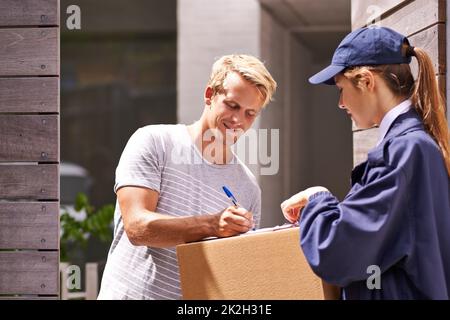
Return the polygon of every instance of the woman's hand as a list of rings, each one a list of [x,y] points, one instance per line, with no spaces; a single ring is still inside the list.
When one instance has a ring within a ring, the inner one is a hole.
[[[309,197],[318,192],[325,191],[329,190],[320,186],[315,186],[317,187],[312,187],[304,190],[294,195],[288,199],[281,203],[281,207],[283,214],[286,219],[292,223],[294,223],[299,220],[300,215],[300,211],[307,205]]]

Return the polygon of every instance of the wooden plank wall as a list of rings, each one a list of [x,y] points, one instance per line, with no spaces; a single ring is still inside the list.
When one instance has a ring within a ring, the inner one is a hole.
[[[59,100],[59,0],[0,0],[0,7],[0,299],[57,299],[59,294]]]
[[[352,31],[367,24],[374,17],[373,12],[379,12],[378,16],[374,19],[379,25],[391,28],[407,36],[412,45],[426,49],[433,60],[436,74],[443,92],[446,92],[446,21],[446,0],[405,0],[401,1],[395,0],[384,0],[380,1],[372,0],[352,0]],[[360,131],[354,128],[354,166],[367,158],[367,152],[375,146],[377,140],[378,128]],[[412,69],[415,74],[417,70],[417,64],[413,57]],[[369,9],[370,6],[379,6],[374,11],[374,8]]]

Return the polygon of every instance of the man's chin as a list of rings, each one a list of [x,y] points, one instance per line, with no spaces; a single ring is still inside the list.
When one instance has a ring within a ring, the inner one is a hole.
[[[237,133],[234,133],[230,134],[226,134],[225,137],[226,137],[225,144],[229,146],[234,145],[242,135],[242,134]]]
[[[217,139],[216,141],[221,141],[223,145],[230,146],[234,145],[237,142],[238,138],[239,137],[231,136],[225,136],[225,139],[219,139],[221,140]]]

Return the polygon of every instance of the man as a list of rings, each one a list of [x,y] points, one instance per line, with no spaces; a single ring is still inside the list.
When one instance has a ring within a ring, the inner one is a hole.
[[[228,55],[214,63],[211,75],[204,94],[204,109],[201,118],[192,125],[157,125],[147,126],[136,131],[125,148],[116,171],[116,181],[114,189],[117,195],[114,237],[103,276],[99,299],[181,299],[181,294],[175,245],[200,240],[206,237],[227,237],[246,232],[260,222],[261,192],[255,178],[244,164],[240,162],[230,148],[245,131],[249,129],[261,110],[270,100],[276,89],[276,83],[262,63],[254,57],[246,55]],[[230,206],[231,202],[222,191],[222,186],[227,186],[239,201],[239,206]]]

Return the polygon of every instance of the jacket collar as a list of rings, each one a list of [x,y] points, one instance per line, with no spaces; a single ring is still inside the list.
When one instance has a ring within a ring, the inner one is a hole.
[[[404,134],[408,132],[419,130],[425,130],[421,119],[417,112],[413,107],[409,111],[397,117],[392,124],[389,129],[381,144],[383,144],[387,141],[393,138]]]
[[[415,109],[411,108],[409,111],[397,117],[390,127],[387,133],[384,138],[378,146],[371,150],[368,154],[368,162],[374,165],[383,165],[385,162],[385,147],[389,144],[388,142],[394,138],[405,134],[409,132],[420,130],[424,131],[424,126],[420,117]]]

